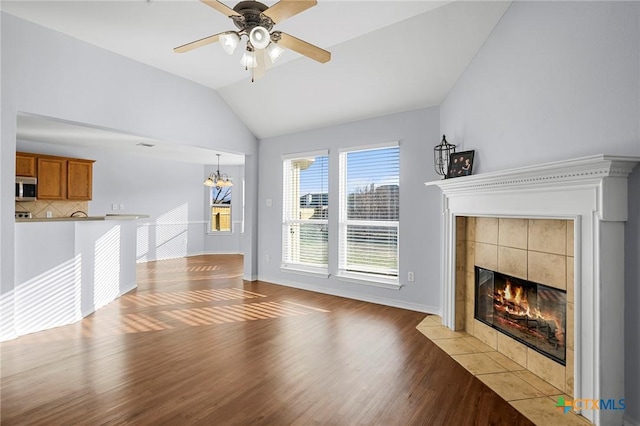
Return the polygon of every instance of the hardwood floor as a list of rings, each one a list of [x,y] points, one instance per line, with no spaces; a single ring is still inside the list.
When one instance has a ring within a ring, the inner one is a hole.
[[[330,296],[259,282],[242,282],[242,257],[214,255],[147,263],[138,265],[138,289],[120,298],[79,323],[29,335],[1,344],[1,425],[193,424],[336,425],[532,425],[529,421],[415,329],[425,314]]]

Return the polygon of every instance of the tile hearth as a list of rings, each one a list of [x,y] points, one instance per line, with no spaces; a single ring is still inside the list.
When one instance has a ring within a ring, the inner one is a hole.
[[[474,337],[463,331],[453,331],[442,325],[440,316],[429,315],[415,328],[428,338],[456,361],[509,403],[532,422],[538,425],[547,425],[588,426],[592,424],[587,419],[572,412],[565,414],[556,406],[559,397],[564,396],[566,400],[572,399],[558,389]]]

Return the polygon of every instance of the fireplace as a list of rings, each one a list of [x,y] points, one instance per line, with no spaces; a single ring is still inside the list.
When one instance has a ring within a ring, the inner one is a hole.
[[[442,191],[443,235],[442,244],[442,316],[444,325],[454,330],[464,330],[469,323],[473,324],[473,335],[490,344],[495,349],[501,352],[501,344],[508,340],[524,347],[514,351],[505,345],[503,353],[552,384],[574,399],[624,399],[624,224],[627,219],[627,177],[640,161],[640,157],[595,155],[586,157],[450,179],[427,182],[426,186],[438,186]],[[547,277],[531,277],[528,271],[510,272],[511,267],[532,261],[540,265],[550,264],[535,250],[510,252],[516,256],[505,258],[501,268],[497,261],[488,264],[494,251],[476,252],[476,248],[494,248],[491,244],[476,243],[474,247],[459,240],[462,234],[456,222],[463,217],[566,219],[574,224],[568,228],[572,233],[567,238],[574,256],[567,269],[566,287],[559,285],[553,286],[567,292],[567,310],[567,342],[565,367],[476,319],[465,316],[469,296],[473,289],[468,290],[465,284],[473,278],[473,266],[461,262],[457,254],[470,249],[480,267],[491,270],[499,270],[512,276],[526,276],[531,281],[549,284]],[[622,424],[624,412],[620,410],[585,410],[580,413],[597,425]],[[565,384],[548,381],[546,376],[562,375],[562,371],[569,377]]]
[[[511,337],[540,353],[564,365],[566,364],[566,323],[567,299],[565,291],[475,266],[475,318],[506,335]]]

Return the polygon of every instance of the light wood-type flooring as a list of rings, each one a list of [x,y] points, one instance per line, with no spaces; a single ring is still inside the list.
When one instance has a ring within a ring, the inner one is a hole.
[[[1,425],[189,425],[491,425],[532,425],[527,419],[416,329],[426,314],[263,283],[242,281],[242,256],[212,255],[138,264],[138,289],[115,301],[78,323],[21,337],[1,344]]]

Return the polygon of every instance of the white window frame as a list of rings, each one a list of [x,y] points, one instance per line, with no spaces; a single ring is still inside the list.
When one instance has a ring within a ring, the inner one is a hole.
[[[399,264],[400,230],[399,221],[380,221],[358,220],[348,219],[347,199],[348,195],[347,188],[347,154],[354,152],[399,147],[400,143],[397,140],[392,142],[340,149],[339,156],[339,233],[339,244],[338,251],[339,255],[337,276],[339,280],[374,286],[392,289],[400,289],[402,285],[399,278]],[[396,270],[396,276],[389,276],[372,272],[359,272],[348,270],[346,264],[347,252],[347,230],[349,226],[370,226],[395,228],[397,233],[398,243],[396,255],[398,262],[398,270]]]
[[[208,221],[208,229],[207,233],[212,235],[229,234],[234,233],[233,212],[233,204],[234,192],[231,188],[231,201],[229,204],[217,203],[213,203],[213,191],[217,188],[213,187],[210,187],[208,196],[209,198]],[[213,229],[214,225],[213,220],[213,210],[215,206],[229,207],[229,216],[230,230],[219,230]]]
[[[290,190],[292,177],[290,167],[286,167],[290,161],[323,156],[329,157],[329,150],[321,150],[316,151],[284,155],[282,156],[283,184],[282,235],[282,256],[281,269],[286,272],[290,272],[327,278],[329,277],[328,268],[328,257],[327,264],[320,265],[298,262],[290,258],[289,245],[288,245],[290,229],[291,225],[312,225],[323,226],[328,230],[329,223],[328,219],[302,219],[289,217],[292,211],[291,206],[299,206],[301,194],[297,194],[297,197],[292,197],[292,193]],[[327,172],[327,200],[329,197],[328,183],[329,177]]]

